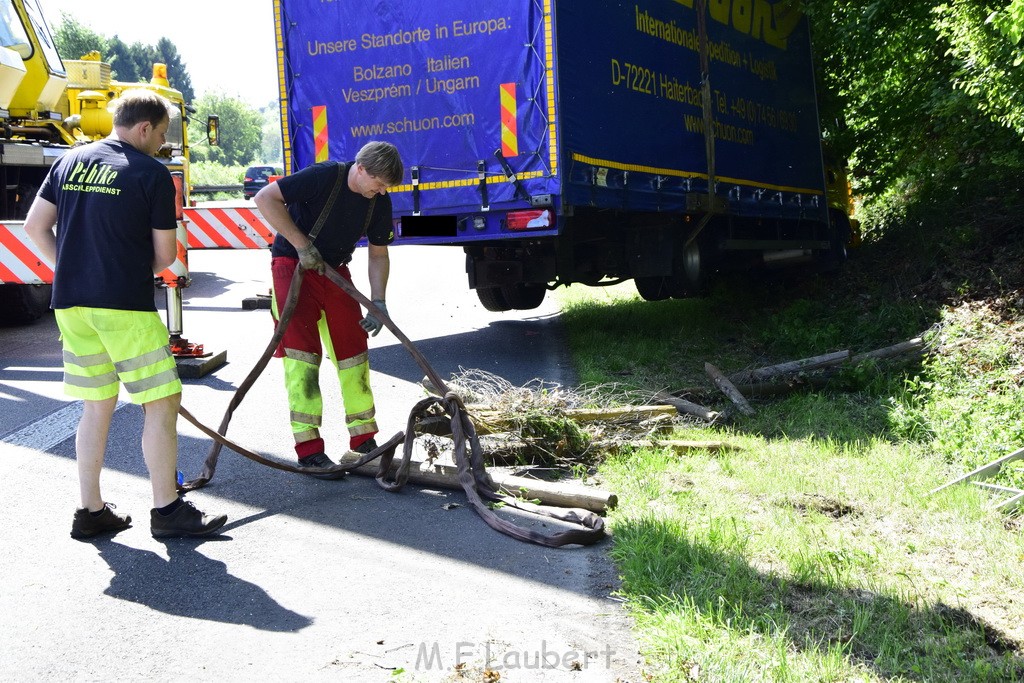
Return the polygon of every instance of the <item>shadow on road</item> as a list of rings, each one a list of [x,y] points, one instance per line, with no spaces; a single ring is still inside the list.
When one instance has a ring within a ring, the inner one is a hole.
[[[169,557],[167,561],[156,553],[109,541],[95,542],[97,550],[114,574],[104,595],[136,603],[167,614],[205,620],[250,626],[259,630],[281,632],[296,632],[312,624],[312,619],[287,609],[276,602],[261,587],[229,574],[225,563],[208,557],[196,551],[199,540],[173,539],[165,543]]]

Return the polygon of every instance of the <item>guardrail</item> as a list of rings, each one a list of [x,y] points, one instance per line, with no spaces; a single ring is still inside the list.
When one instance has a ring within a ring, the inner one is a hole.
[[[220,192],[239,193],[243,191],[243,184],[235,184],[233,185],[195,185],[191,187],[191,194],[211,194]]]

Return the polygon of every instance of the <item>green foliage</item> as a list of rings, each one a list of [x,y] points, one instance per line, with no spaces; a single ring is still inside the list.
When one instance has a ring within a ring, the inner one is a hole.
[[[59,54],[65,59],[78,59],[92,51],[97,51],[105,61],[111,64],[112,79],[130,83],[151,80],[153,63],[161,62],[167,66],[168,78],[171,87],[180,91],[185,101],[190,102],[194,97],[191,78],[173,42],[166,38],[160,38],[155,47],[138,42],[127,45],[116,36],[108,38],[82,25],[73,17],[64,12],[61,23],[53,36]]]
[[[192,156],[194,161],[210,161],[229,166],[246,166],[257,159],[262,148],[263,115],[243,101],[219,92],[203,94],[193,105],[196,111],[189,119],[189,139],[193,141]],[[219,115],[220,127],[220,145],[216,147],[196,143],[206,139],[205,125],[207,116],[213,114]]]
[[[948,55],[956,61],[956,86],[968,94],[984,114],[1024,137],[1024,71],[1020,68],[1024,60],[1024,46],[1019,45],[1023,11],[1020,1],[1003,13],[992,15],[990,2],[955,2],[935,7],[936,26],[941,36],[949,45]]]
[[[824,135],[837,152],[849,158],[854,172],[854,187],[867,211],[868,227],[877,233],[892,226],[889,214],[900,204],[913,212],[913,203],[940,205],[983,190],[989,197],[1019,194],[1024,158],[1020,141],[1024,131],[1024,71],[1014,64],[1023,54],[1012,30],[1022,0],[1013,0],[1010,8],[1000,12],[991,0],[910,3],[899,0],[815,0],[807,2],[818,62],[819,93]]]
[[[82,25],[74,17],[62,12],[62,18],[54,33],[54,41],[59,54],[64,59],[80,59],[91,51],[97,51],[102,55],[107,55],[109,51],[109,39]]]
[[[199,161],[190,164],[190,181],[193,186],[211,186],[240,185],[246,166],[226,166],[215,162]],[[233,193],[220,192],[209,195],[193,195],[192,199],[203,200],[238,200],[242,196],[240,191]]]
[[[167,66],[168,78],[171,87],[181,92],[185,102],[191,102],[196,98],[190,75],[174,43],[164,36],[157,41],[156,50],[158,60]]]
[[[987,20],[995,25],[1000,32],[1014,45],[1018,45],[1024,38],[1024,0],[1011,0],[1010,5],[1003,10],[990,15]],[[1015,66],[1019,65],[1018,61]]]
[[[281,165],[283,158],[283,151],[280,110],[277,102],[272,102],[259,110],[263,118],[262,130],[261,151],[259,161]]]
[[[907,380],[906,389],[894,412],[907,435],[927,439],[935,452],[962,469],[969,471],[1024,445],[1024,401],[1020,400],[1024,376],[1024,355],[1017,342],[1023,325],[1006,321],[990,306],[979,304],[965,304],[943,311],[943,323],[932,341],[939,351],[929,356],[920,374]]]

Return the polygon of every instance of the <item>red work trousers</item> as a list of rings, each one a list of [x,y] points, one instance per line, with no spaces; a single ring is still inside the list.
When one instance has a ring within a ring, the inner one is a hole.
[[[291,425],[298,452],[304,451],[297,445],[320,439],[319,429],[323,420],[323,405],[319,382],[319,369],[324,346],[335,367],[340,383],[346,423],[350,438],[349,448],[354,449],[376,434],[375,409],[369,381],[367,334],[358,324],[362,316],[360,304],[324,276],[308,270],[304,276],[296,308],[275,354],[284,359],[284,374],[289,403]],[[276,321],[284,305],[288,290],[299,262],[296,258],[274,257],[271,264],[274,292],[273,313]],[[351,283],[349,268],[343,265],[335,270]]]

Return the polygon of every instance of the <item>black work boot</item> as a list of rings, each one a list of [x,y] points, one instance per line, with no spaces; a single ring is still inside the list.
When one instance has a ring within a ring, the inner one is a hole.
[[[353,451],[361,454],[365,454],[369,453],[377,448],[378,446],[374,438],[371,438],[364,442],[354,449]]]
[[[168,515],[162,515],[155,509],[151,509],[151,533],[154,538],[181,537],[201,537],[211,535],[218,531],[227,521],[227,515],[212,516],[203,514],[191,502],[182,500],[176,509]]]
[[[76,510],[70,536],[75,539],[87,539],[103,533],[115,533],[130,527],[132,521],[130,515],[121,515],[113,512],[114,504],[105,503],[103,508],[96,516],[85,508]]]
[[[323,452],[319,452],[305,457],[299,458],[298,465],[301,468],[325,468],[332,467],[336,464]],[[337,471],[339,472],[317,473],[309,472],[310,476],[327,480],[335,480],[343,478],[348,473],[344,471]]]

